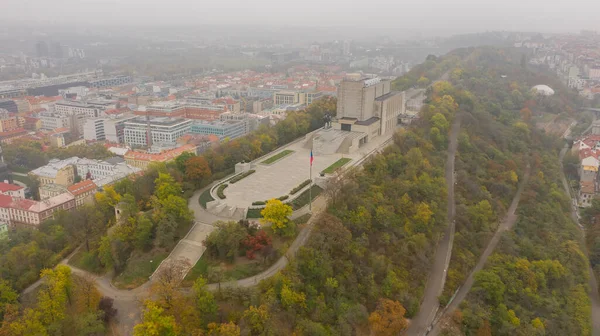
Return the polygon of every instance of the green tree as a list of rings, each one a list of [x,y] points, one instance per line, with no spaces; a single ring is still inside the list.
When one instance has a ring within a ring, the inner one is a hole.
[[[216,257],[224,260],[228,260],[232,261],[238,254],[240,250],[241,242],[248,234],[248,230],[237,222],[218,222],[214,225],[218,228],[212,231],[206,239],[204,243],[207,248],[207,252]]]
[[[215,317],[218,309],[215,299],[212,293],[208,290],[206,285],[207,283],[206,279],[200,276],[194,283],[193,287],[195,295],[196,302],[196,306],[201,316],[202,322],[201,324],[205,326]]]
[[[181,186],[174,179],[171,175],[164,173],[159,173],[158,177],[155,181],[155,190],[154,194],[158,199],[160,201],[167,199],[170,196],[175,196],[180,197],[182,193]]]
[[[3,279],[0,279],[0,319],[2,319],[6,311],[7,305],[12,305],[17,303],[18,294],[11,286],[9,282]]]
[[[482,270],[475,274],[474,278],[473,293],[479,293],[491,304],[489,305],[495,306],[500,303],[504,301],[504,295],[506,287],[501,278],[495,273],[491,271]]]

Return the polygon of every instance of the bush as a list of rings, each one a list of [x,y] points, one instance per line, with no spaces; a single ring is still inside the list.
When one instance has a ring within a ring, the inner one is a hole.
[[[309,179],[303,182],[299,185],[290,191],[290,194],[293,195],[295,194],[311,183],[311,180]]]
[[[255,173],[255,170],[249,170],[248,172],[242,173],[232,178],[232,179],[228,182],[233,184],[252,174]]]
[[[251,204],[253,205],[257,205],[255,206],[264,205],[267,203],[264,201],[256,201]]]
[[[224,191],[228,186],[228,184],[221,184],[217,189],[217,196],[221,199],[226,199],[226,196],[224,195]]]
[[[290,197],[287,195],[285,195],[280,197],[279,196],[278,200],[283,201],[288,199]]]

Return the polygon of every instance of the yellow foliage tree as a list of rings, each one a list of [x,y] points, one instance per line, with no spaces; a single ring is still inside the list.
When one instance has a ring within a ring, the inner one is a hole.
[[[69,267],[64,265],[58,265],[54,270],[50,269],[43,269],[40,276],[45,279],[45,285],[38,294],[38,309],[41,314],[41,320],[44,324],[49,325],[53,323],[64,319],[68,298],[67,294],[71,287],[71,271]]]
[[[265,208],[260,212],[263,218],[260,222],[271,224],[274,232],[280,231],[285,228],[293,211],[290,205],[285,204],[281,201],[276,199],[272,199],[267,202]]]
[[[376,310],[369,315],[369,324],[374,335],[379,336],[391,336],[399,334],[401,331],[405,330],[408,324],[404,317],[405,309],[399,302],[387,299],[380,299]]]

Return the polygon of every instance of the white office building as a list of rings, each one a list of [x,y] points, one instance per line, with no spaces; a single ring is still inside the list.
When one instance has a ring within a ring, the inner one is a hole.
[[[125,123],[136,118],[133,114],[122,114],[118,115],[110,115],[104,118],[94,118],[86,120],[83,129],[84,139],[90,141],[108,141],[114,143],[124,143],[125,139],[124,135]]]
[[[175,143],[177,139],[186,134],[189,133],[192,122],[192,120],[177,118],[160,117],[156,118],[151,118],[149,126],[152,144],[171,144]],[[148,147],[147,135],[148,125],[145,117],[138,117],[136,118],[125,122],[124,134],[125,144],[132,146]]]

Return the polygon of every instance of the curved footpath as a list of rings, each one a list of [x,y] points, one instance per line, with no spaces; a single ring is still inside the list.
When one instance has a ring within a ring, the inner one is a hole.
[[[530,166],[528,163],[527,165],[524,177],[520,182],[518,188],[505,217],[498,227],[497,230],[485,249],[478,262],[456,294],[451,302],[431,324],[431,332],[426,332],[425,335],[438,335],[440,331],[440,325],[439,321],[445,316],[449,316],[460,304],[463,301],[470,290],[474,282],[474,275],[483,268],[488,258],[496,247],[505,231],[511,230],[517,219],[515,212],[518,206],[522,192],[530,177]]]
[[[434,319],[439,308],[439,297],[442,293],[447,274],[448,267],[451,257],[455,228],[455,206],[454,191],[455,179],[454,175],[455,157],[458,145],[457,140],[460,129],[461,121],[461,115],[457,114],[451,130],[445,172],[445,178],[447,186],[448,196],[448,201],[447,216],[448,226],[442,239],[439,243],[434,258],[434,262],[428,278],[422,302],[419,311],[416,316],[412,321],[405,335],[412,336],[422,335],[426,333],[428,327]]]

